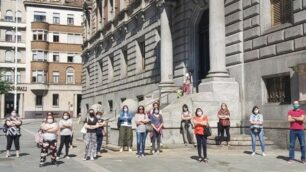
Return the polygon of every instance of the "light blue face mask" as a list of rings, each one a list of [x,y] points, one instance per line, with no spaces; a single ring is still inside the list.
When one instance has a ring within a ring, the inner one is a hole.
[[[299,107],[299,104],[293,104],[293,107],[296,111]]]

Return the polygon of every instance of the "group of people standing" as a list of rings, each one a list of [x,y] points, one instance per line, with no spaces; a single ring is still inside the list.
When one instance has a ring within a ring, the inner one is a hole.
[[[159,154],[164,125],[162,113],[159,107],[159,103],[155,102],[151,110],[146,112],[144,106],[139,106],[135,115],[130,112],[128,106],[124,105],[118,119],[120,152],[123,151],[124,146],[128,146],[128,151],[132,151],[132,142],[133,138],[132,127],[133,116],[135,118],[137,142],[137,157],[145,157],[145,142],[148,135],[153,146],[151,150],[153,154]],[[63,148],[65,145],[65,153],[63,158],[69,158],[69,149],[72,145],[73,131],[73,122],[69,113],[64,111],[59,122],[56,121],[52,112],[48,112],[41,125],[38,132],[40,137],[37,139],[41,148],[40,161],[40,167],[45,164],[47,155],[51,154],[51,163],[56,165]],[[182,106],[181,123],[181,127],[184,143],[194,144],[197,148],[199,161],[208,162],[207,151],[207,140],[206,129],[209,125],[208,115],[204,115],[202,108],[197,108],[193,116],[191,112],[186,104]],[[103,112],[95,112],[91,108],[84,122],[84,139],[85,145],[84,160],[93,160],[100,155],[103,137],[106,133],[105,128],[107,121],[102,119]],[[301,150],[301,162],[306,164],[305,155],[304,116],[305,112],[300,108],[299,101],[293,101],[293,109],[288,112],[288,121],[290,124],[290,130],[289,134],[290,138],[289,155],[288,163],[292,163],[294,159],[294,152],[296,139],[299,139]],[[15,144],[16,152],[16,157],[19,157],[20,144],[19,143],[21,132],[20,128],[22,124],[22,120],[17,116],[16,111],[12,111],[11,115],[4,121],[4,130],[7,140],[6,153],[6,157],[10,157],[10,151],[13,142]],[[262,154],[262,156],[266,156],[265,151],[264,129],[263,124],[263,117],[258,106],[254,106],[249,119],[250,125],[250,132],[252,143],[252,156],[256,155],[256,137],[259,138]],[[226,139],[227,145],[230,145],[230,112],[226,104],[222,103],[217,115],[219,120],[218,124],[218,128],[220,132],[220,145],[224,139],[224,132],[228,138]],[[60,144],[57,150],[58,136],[60,136]],[[195,135],[196,143],[194,140]]]

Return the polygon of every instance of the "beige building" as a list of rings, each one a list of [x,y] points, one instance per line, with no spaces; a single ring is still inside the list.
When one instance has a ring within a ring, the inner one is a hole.
[[[72,112],[75,117],[79,111],[78,106],[81,100],[81,92],[82,88],[81,83],[81,65],[82,61],[80,55],[81,51],[83,27],[81,26],[82,22],[82,0],[25,0],[17,3],[24,9],[24,34],[26,38],[24,42],[24,53],[25,57],[23,63],[25,70],[18,85],[17,89],[18,91],[18,112],[22,117],[27,118],[40,117],[48,111],[52,111],[56,114],[60,114],[64,111]],[[1,114],[5,114],[9,113],[11,109],[7,109],[5,104]],[[7,102],[6,96],[4,98],[3,102]],[[1,6],[6,6],[4,1]]]

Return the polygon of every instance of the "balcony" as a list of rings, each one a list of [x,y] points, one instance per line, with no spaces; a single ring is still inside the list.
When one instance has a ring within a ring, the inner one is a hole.
[[[55,24],[51,24],[44,22],[32,22],[31,25],[31,29],[34,30],[46,30],[52,32],[61,32],[68,33],[66,32],[73,33],[83,33],[83,27],[81,26],[67,25]]]
[[[16,23],[13,21],[6,21],[3,19],[1,19],[0,22],[0,26],[3,27],[15,27],[16,25]],[[17,23],[17,26],[19,28],[26,28],[26,23],[22,22],[21,23]]]
[[[31,61],[31,70],[39,70],[48,71],[49,63],[46,61]]]
[[[11,42],[6,41],[5,39],[1,39],[0,42],[0,47],[11,47],[9,48],[14,47],[15,47],[16,44],[14,40]],[[20,48],[26,48],[25,42],[23,41],[19,41],[17,45],[19,49]]]
[[[15,66],[14,62],[0,62],[0,68],[14,68]],[[26,68],[26,64],[17,63],[17,68]]]
[[[32,82],[30,86],[30,89],[33,91],[41,91],[48,90],[48,86],[49,87],[47,83],[34,83]]]
[[[34,50],[39,50],[48,51],[49,49],[49,43],[45,41],[32,41],[31,44],[31,49]]]

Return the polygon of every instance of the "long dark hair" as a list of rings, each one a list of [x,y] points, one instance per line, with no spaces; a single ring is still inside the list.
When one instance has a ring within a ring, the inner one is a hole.
[[[199,116],[197,114],[198,111],[201,111],[203,116],[203,110],[201,108],[197,108],[195,112],[195,116]]]
[[[47,123],[48,117],[50,117],[51,116],[54,124],[55,120],[54,116],[52,112],[48,112],[45,119],[45,123]]]
[[[138,106],[137,113],[140,114],[141,113],[140,111],[141,107],[143,111],[142,110],[142,114],[145,114],[145,109],[143,105],[139,105],[141,106]]]
[[[122,107],[122,111],[124,111],[124,108],[127,108],[127,112],[129,112],[129,109],[127,105],[125,105]]]
[[[259,107],[258,106],[254,106],[252,110],[252,113],[255,114],[254,110],[255,111],[257,108],[258,110],[258,114],[260,114]]]
[[[189,111],[189,109],[187,105],[188,104],[184,104],[182,107],[182,112],[186,112],[184,110],[185,107],[187,110],[188,113]]]

